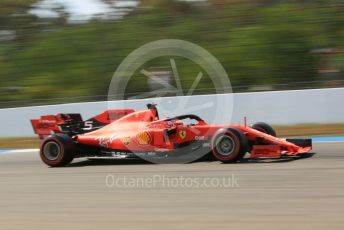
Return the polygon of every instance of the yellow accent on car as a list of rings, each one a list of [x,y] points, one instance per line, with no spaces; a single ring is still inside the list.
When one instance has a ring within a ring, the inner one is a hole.
[[[179,133],[179,135],[181,139],[185,139],[186,137],[186,131],[184,130],[180,130]]]
[[[151,135],[148,132],[144,131],[143,132],[139,132],[136,137],[137,138],[137,142],[141,145],[147,145],[151,143],[152,141]]]

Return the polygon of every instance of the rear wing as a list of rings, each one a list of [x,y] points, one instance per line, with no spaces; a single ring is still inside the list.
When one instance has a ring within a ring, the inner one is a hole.
[[[32,119],[31,122],[34,132],[38,135],[40,139],[43,139],[51,134],[62,133],[66,134],[70,136],[85,133],[96,130],[103,127],[108,124],[125,116],[136,111],[130,109],[125,109],[121,110],[108,110],[91,118],[87,120],[83,121],[81,114],[66,114],[48,115],[42,116],[38,119]]]
[[[49,115],[41,116],[40,119],[32,119],[31,122],[35,134],[39,135],[39,139],[43,139],[47,136],[57,133],[61,133],[61,129],[60,129],[59,125],[67,123],[73,123],[82,122],[82,116],[79,114],[58,114],[56,115]]]

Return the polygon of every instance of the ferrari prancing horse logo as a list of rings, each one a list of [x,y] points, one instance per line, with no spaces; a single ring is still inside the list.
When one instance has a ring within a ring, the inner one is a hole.
[[[186,135],[186,131],[184,130],[180,130],[179,133],[179,135],[181,139],[185,139]]]

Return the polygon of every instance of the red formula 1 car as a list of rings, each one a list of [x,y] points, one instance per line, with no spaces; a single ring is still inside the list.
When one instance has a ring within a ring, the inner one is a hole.
[[[155,105],[149,104],[147,110],[134,112],[129,110],[128,114],[96,130],[73,135],[68,135],[59,133],[48,136],[42,141],[40,148],[40,155],[43,162],[50,166],[63,166],[70,163],[74,158],[83,157],[103,157],[124,158],[139,157],[156,162],[189,162],[211,153],[216,160],[224,162],[238,162],[248,153],[250,158],[274,158],[302,156],[308,153],[312,148],[311,139],[290,139],[285,140],[276,138],[276,134],[272,127],[265,123],[257,123],[251,127],[244,125],[210,125],[196,115],[184,115],[171,118],[160,119]]]

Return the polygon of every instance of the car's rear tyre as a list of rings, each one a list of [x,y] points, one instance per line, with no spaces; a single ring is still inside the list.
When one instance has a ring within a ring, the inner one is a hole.
[[[274,129],[268,124],[263,122],[257,122],[259,123],[255,123],[252,127],[252,128],[264,133],[265,133],[272,136],[276,137],[276,133]]]
[[[43,162],[49,166],[54,167],[59,167],[64,166],[70,163],[73,159],[76,152],[76,149],[75,144],[71,138],[69,136],[65,135],[51,135],[44,139],[41,144],[40,149],[40,156]]]
[[[248,144],[246,136],[239,130],[232,128],[226,129],[221,129],[217,131],[213,137],[211,142],[211,146],[212,152],[216,160],[226,163],[230,163],[238,161],[242,159],[247,152],[247,148]]]

